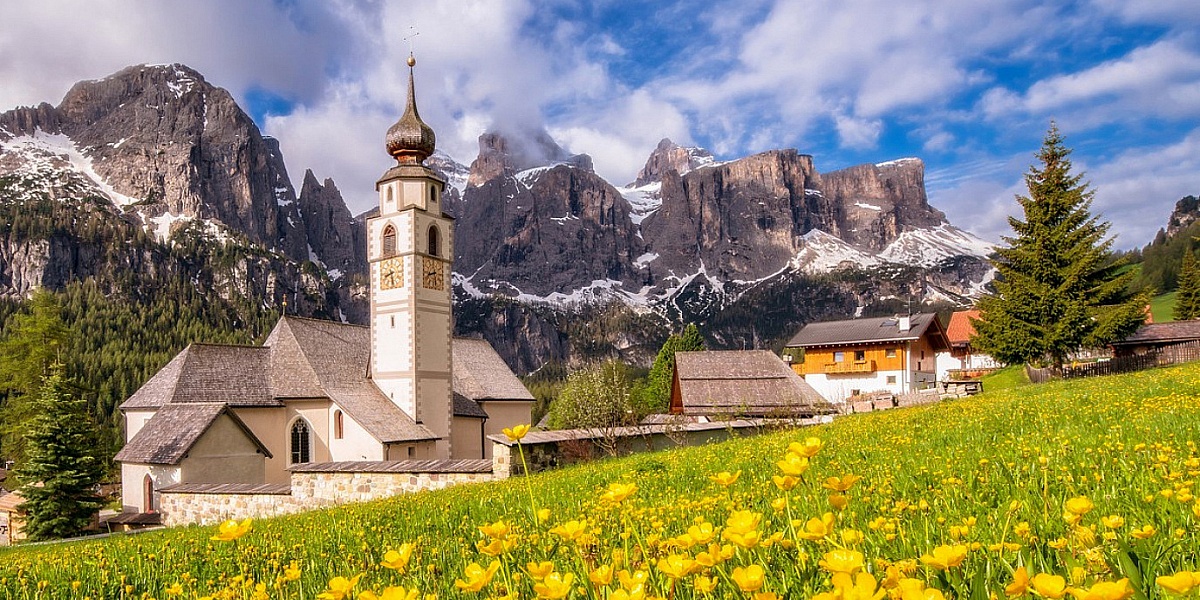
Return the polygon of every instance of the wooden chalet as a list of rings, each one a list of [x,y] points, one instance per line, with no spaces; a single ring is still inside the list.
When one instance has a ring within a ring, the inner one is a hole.
[[[855,319],[808,324],[798,332],[786,346],[793,358],[792,369],[830,402],[842,402],[851,397],[870,392],[885,391],[900,394],[934,387],[937,381],[937,353],[949,351],[949,344],[943,327],[934,313],[922,313],[909,316]]]
[[[1165,349],[1196,345],[1200,345],[1200,320],[1182,321],[1146,324],[1141,327],[1133,334],[1122,340],[1112,343],[1114,357],[1144,355]]]
[[[750,417],[773,418],[803,418],[835,412],[828,402],[772,352],[765,350],[677,352],[671,394],[670,413],[692,417],[706,417],[725,420]]]

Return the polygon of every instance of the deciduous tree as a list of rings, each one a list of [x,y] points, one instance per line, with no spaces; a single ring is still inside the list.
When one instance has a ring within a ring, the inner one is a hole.
[[[1096,347],[1126,336],[1142,324],[1147,300],[1143,295],[1131,296],[1127,291],[1133,273],[1121,273],[1122,262],[1111,260],[1112,239],[1107,237],[1109,225],[1090,213],[1093,192],[1078,174],[1073,174],[1068,150],[1057,127],[1052,124],[1037,155],[1040,164],[1031,167],[1025,178],[1030,195],[1016,197],[1023,211],[1023,218],[1009,217],[1009,222],[1016,235],[1004,238],[1009,246],[998,249],[992,262],[998,271],[994,293],[980,300],[981,320],[974,322],[977,333],[972,345],[1008,364],[1027,363],[1048,364],[1059,370],[1070,354],[1084,347]]]

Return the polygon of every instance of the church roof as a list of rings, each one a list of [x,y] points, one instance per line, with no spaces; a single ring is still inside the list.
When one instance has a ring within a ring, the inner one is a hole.
[[[511,400],[526,401],[533,401],[534,397],[503,361],[488,341],[480,339],[455,338],[452,342],[453,364],[453,390],[470,400],[479,401]]]
[[[453,394],[453,416],[458,417],[489,418],[488,414],[479,404],[456,391]]]
[[[219,402],[234,407],[279,406],[279,402],[274,398],[266,376],[270,349],[261,347],[205,344],[194,343],[187,347],[132,395],[121,407],[126,410],[153,409],[172,403],[202,403]]]
[[[173,465],[178,464],[204,433],[220,415],[227,414],[265,456],[270,457],[271,453],[241,420],[223,403],[188,402],[184,403],[173,403],[162,406],[134,437],[115,456],[115,461],[144,464],[158,464]]]

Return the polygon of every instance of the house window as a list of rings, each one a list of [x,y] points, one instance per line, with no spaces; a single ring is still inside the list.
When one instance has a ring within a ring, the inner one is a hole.
[[[856,362],[865,362],[865,350],[855,350],[854,353],[854,358]]]
[[[894,358],[897,356],[897,352],[896,348],[887,348],[886,351],[886,357],[889,358]]]
[[[432,256],[439,256],[440,235],[439,230],[436,225],[431,225],[428,234],[428,254]]]
[[[408,458],[414,458],[415,454],[415,451],[414,447],[409,446],[411,447],[407,447],[407,454]]]
[[[291,444],[290,449],[291,464],[306,463],[311,462],[311,430],[307,423],[302,419],[298,419],[292,424],[290,437]]]
[[[335,410],[333,419],[334,423],[334,439],[343,439],[343,413],[339,410]]]
[[[382,240],[382,256],[386,257],[395,255],[397,250],[396,229],[389,223],[384,230]]]
[[[851,392],[851,396],[854,397],[858,396],[862,393],[860,389],[852,389]]]
[[[887,384],[892,385],[896,384],[897,380],[896,376],[894,375],[889,375],[886,379]]]
[[[436,188],[432,187],[430,189],[430,202],[435,204],[437,201],[437,192]]]
[[[844,352],[840,351],[834,353],[834,362],[839,363],[844,362],[845,358]]]
[[[923,359],[925,358],[925,352],[923,349],[920,354],[920,358]]]

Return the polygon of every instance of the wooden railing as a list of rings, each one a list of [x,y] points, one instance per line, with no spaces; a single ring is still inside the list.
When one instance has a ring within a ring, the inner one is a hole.
[[[823,366],[823,372],[827,374],[862,373],[872,373],[876,371],[876,363],[873,359],[864,361],[833,363],[828,363]]]
[[[1145,354],[1117,357],[1105,361],[1074,365],[1063,365],[1061,373],[1057,374],[1050,368],[1037,369],[1026,366],[1026,372],[1031,382],[1040,383],[1054,379],[1067,379],[1117,374],[1130,372],[1200,360],[1200,342],[1193,341],[1176,344],[1155,349]]]

